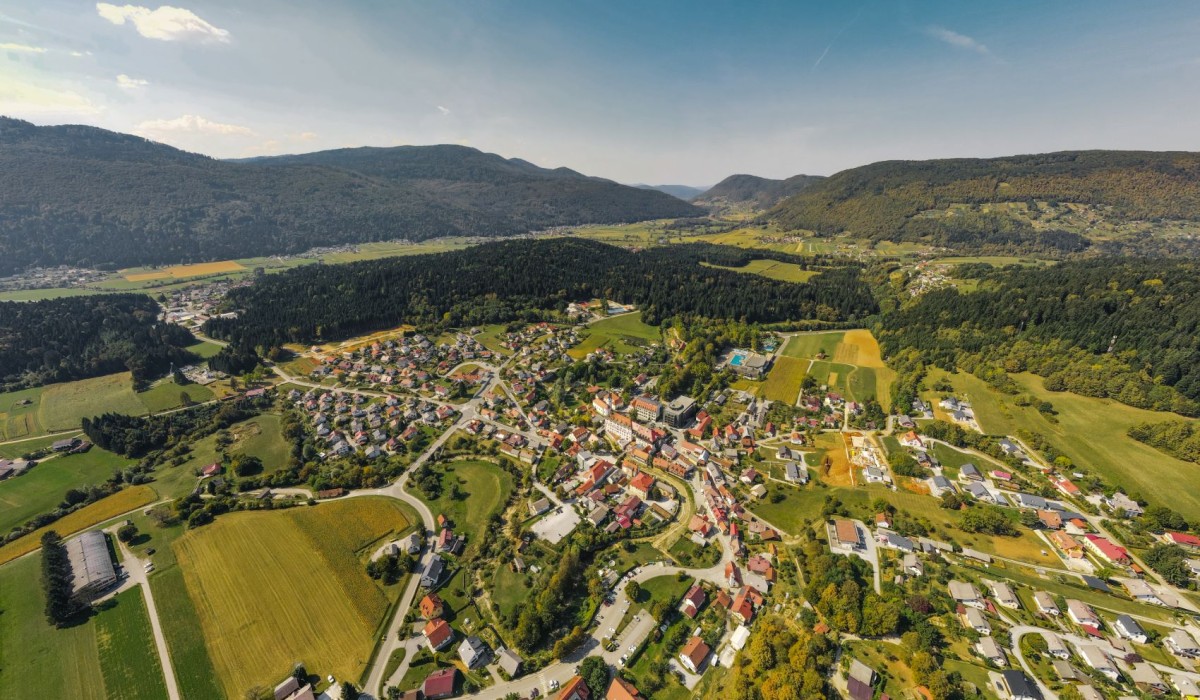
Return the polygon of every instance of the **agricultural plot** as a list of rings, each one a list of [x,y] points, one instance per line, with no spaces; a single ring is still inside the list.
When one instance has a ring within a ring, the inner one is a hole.
[[[755,274],[775,280],[794,283],[802,283],[807,281],[818,273],[818,270],[807,270],[795,264],[766,259],[753,259],[747,265],[740,267],[729,267],[714,265],[704,265],[709,267],[747,274]]]
[[[95,619],[95,636],[107,698],[126,700],[155,700],[167,698],[166,686],[154,641],[148,611],[145,605],[141,588],[132,588],[114,597],[110,607],[103,610]]]
[[[4,564],[39,548],[41,535],[50,530],[54,530],[65,538],[69,536],[146,505],[155,502],[157,495],[153,489],[145,485],[139,485],[126,488],[69,514],[44,527],[38,529],[0,547],[0,564]]]
[[[227,514],[201,529],[188,532],[172,546],[204,637],[205,646],[226,697],[242,697],[250,687],[277,683],[300,660],[311,672],[355,680],[367,663],[379,628],[397,591],[385,591],[365,574],[365,559],[377,543],[408,528],[412,522],[396,501],[380,498],[355,498],[281,512],[248,512]]]
[[[624,354],[638,351],[641,347],[660,341],[660,329],[641,322],[641,312],[633,312],[600,320],[587,327],[588,336],[567,353],[575,360],[581,359],[591,352],[601,348],[606,348],[617,354]]]
[[[86,453],[60,456],[45,460],[21,476],[0,482],[0,533],[7,532],[35,515],[53,510],[62,500],[67,489],[100,483],[108,479],[115,470],[124,468],[134,462],[94,446]]]
[[[856,401],[874,399],[887,409],[891,402],[891,387],[896,375],[883,361],[878,343],[870,332],[864,329],[846,331],[801,334],[791,337],[781,353],[785,357],[813,360],[809,371],[819,383]]]
[[[762,387],[761,397],[771,400],[794,404],[797,400],[803,379],[807,372],[810,361],[786,356],[779,356],[775,361]]]
[[[133,269],[122,271],[122,275],[128,282],[141,282],[165,279],[169,280],[224,273],[241,272],[246,271],[245,267],[233,260],[172,266],[171,267],[147,270],[143,268]]]

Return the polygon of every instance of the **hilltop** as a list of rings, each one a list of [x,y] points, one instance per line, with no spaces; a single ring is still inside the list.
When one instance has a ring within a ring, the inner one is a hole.
[[[783,180],[771,179],[745,174],[736,174],[728,177],[697,196],[692,201],[698,204],[720,207],[747,207],[758,210],[768,209],[786,198],[796,194],[823,180],[824,176],[798,175]]]
[[[348,149],[238,161],[217,160],[133,136],[86,126],[37,126],[20,120],[0,119],[0,274],[38,265],[70,264],[105,267],[182,262],[301,252],[315,246],[397,239],[419,240],[454,235],[509,235],[562,225],[628,222],[699,214],[700,209],[669,195],[587,176],[566,168],[550,169],[461,146],[416,146]]]

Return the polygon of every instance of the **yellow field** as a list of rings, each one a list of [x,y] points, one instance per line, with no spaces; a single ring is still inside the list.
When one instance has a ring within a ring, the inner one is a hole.
[[[816,438],[815,447],[825,450],[825,454],[821,456],[817,464],[817,471],[821,480],[829,485],[847,487],[854,485],[852,472],[854,465],[848,460],[848,434],[836,433],[822,433]],[[830,458],[830,468],[827,474],[823,469],[822,464],[825,457]]]
[[[46,532],[52,530],[56,531],[64,538],[122,514],[154,502],[157,498],[155,491],[147,485],[139,485],[129,487],[78,510],[46,526],[32,532],[0,548],[0,565],[40,548],[40,537]]]
[[[131,272],[123,273],[124,278],[131,282],[137,282],[164,279],[179,279],[204,275],[244,271],[248,269],[234,260],[222,261],[184,265],[180,265],[144,272],[135,273]]]
[[[833,362],[857,365],[862,367],[881,368],[885,367],[878,343],[870,331],[863,329],[853,329],[845,332],[842,340],[834,351]]]
[[[801,385],[809,364],[808,361],[780,355],[775,361],[762,387],[762,396],[767,399],[784,402],[790,405],[795,404],[799,394]]]
[[[354,498],[280,512],[242,512],[223,515],[213,523],[187,533],[173,544],[189,595],[193,601],[210,658],[228,698],[242,697],[251,686],[269,686],[285,676],[297,661],[322,678],[329,673],[340,679],[357,679],[369,659],[381,623],[401,585],[386,592],[365,574],[365,559],[383,538],[404,531],[411,524],[398,502],[384,498]]]

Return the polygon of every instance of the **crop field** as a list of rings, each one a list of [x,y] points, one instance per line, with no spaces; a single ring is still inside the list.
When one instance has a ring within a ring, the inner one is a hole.
[[[715,265],[707,265],[705,266],[746,274],[754,274],[780,281],[796,283],[803,283],[820,272],[816,270],[806,270],[795,264],[766,259],[754,259],[742,267],[727,267]]]
[[[139,282],[163,279],[177,279],[222,273],[241,272],[247,270],[244,266],[232,260],[172,266],[166,268],[154,269],[144,272],[136,272],[132,270],[122,271],[122,274],[127,281],[134,282]]]
[[[167,697],[166,685],[163,677],[147,609],[144,602],[141,588],[132,588],[114,597],[111,608],[104,609],[95,619],[95,637],[107,697],[111,699],[132,700],[156,700]]]
[[[347,679],[357,678],[369,659],[377,631],[391,603],[389,595],[365,574],[365,557],[381,539],[408,529],[410,521],[398,503],[385,498],[356,498],[279,512],[246,512],[223,515],[212,524],[184,534],[173,545],[189,596],[196,610],[208,654],[227,697],[242,697],[251,686],[275,684],[299,660],[313,673]]]
[[[171,623],[162,625],[180,692],[184,698],[198,697],[219,699],[223,697],[212,663],[205,646],[204,636],[196,610],[187,592],[182,570],[176,565],[164,570],[160,568],[150,579],[161,621]]]
[[[479,461],[458,461],[435,467],[441,474],[442,491],[437,499],[429,500],[418,492],[418,497],[427,504],[435,518],[439,514],[444,515],[453,522],[455,532],[466,534],[468,538],[478,537],[487,526],[488,519],[506,503],[513,486],[513,477],[494,463]],[[456,484],[466,497],[456,499],[451,492],[452,484]]]
[[[126,488],[69,514],[50,524],[0,547],[0,565],[40,548],[40,538],[45,531],[53,530],[66,537],[153,502],[158,498],[155,491],[147,485],[139,485]]]
[[[815,358],[822,353],[828,358],[832,357],[845,337],[845,332],[841,331],[833,332],[811,333],[798,334],[790,338],[782,350],[782,354],[790,357],[803,358]]]
[[[869,330],[856,329],[847,331],[799,334],[790,338],[781,355],[793,358],[815,358],[822,354],[825,360],[814,360],[809,371],[819,383],[856,401],[876,398],[885,409],[890,406],[891,398],[890,391],[896,375],[883,361],[878,343]]]
[[[61,456],[47,459],[20,476],[0,482],[0,533],[4,533],[38,514],[52,510],[61,502],[67,489],[100,483],[108,479],[116,469],[123,469],[134,462],[94,446],[86,453]]]
[[[1175,458],[1127,436],[1128,428],[1143,422],[1156,422],[1181,419],[1178,415],[1135,408],[1110,400],[1045,390],[1042,378],[1026,373],[1012,376],[1035,401],[1035,406],[1024,407],[1016,405],[1014,396],[1003,395],[972,375],[959,373],[949,376],[949,380],[958,392],[971,400],[982,429],[991,434],[1014,434],[1022,428],[1044,435],[1054,446],[1073,460],[1075,468],[1096,473],[1114,485],[1123,487],[1155,504],[1168,506],[1190,519],[1200,519],[1200,490],[1178,487],[1193,481],[1198,466]],[[1053,423],[1034,408],[1040,401],[1050,401],[1057,414]]]
[[[598,321],[587,327],[588,336],[567,352],[572,358],[578,360],[584,358],[591,352],[600,348],[606,348],[618,354],[637,352],[639,345],[647,345],[660,341],[660,329],[641,322],[641,312],[634,312],[615,316]]]
[[[7,440],[14,440],[37,435],[43,432],[38,415],[38,408],[43,390],[42,386],[18,391],[0,393],[0,438]]]
[[[779,356],[775,361],[762,387],[761,396],[767,399],[784,402],[790,405],[795,404],[799,394],[802,381],[806,374],[810,361],[786,356]]]

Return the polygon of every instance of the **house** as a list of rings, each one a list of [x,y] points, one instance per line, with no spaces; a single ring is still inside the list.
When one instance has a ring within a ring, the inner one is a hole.
[[[222,465],[219,463],[212,463],[202,468],[202,477],[209,477],[217,475],[221,473],[223,469]]]
[[[698,584],[692,586],[685,595],[680,610],[691,619],[697,618],[696,617],[706,601],[707,596],[703,588]]]
[[[458,648],[459,657],[468,669],[473,669],[487,662],[490,657],[490,650],[486,644],[478,637],[474,636],[469,636],[461,642]]]
[[[1139,623],[1127,614],[1121,614],[1115,620],[1113,627],[1121,637],[1142,644],[1146,644],[1148,640],[1148,636]]]
[[[514,651],[507,648],[501,648],[496,655],[496,660],[500,668],[511,678],[517,678],[524,660]]]
[[[924,566],[922,561],[915,554],[911,553],[903,556],[902,565],[904,571],[913,576],[923,576],[924,572]]]
[[[546,512],[550,509],[550,501],[544,497],[530,503],[529,508],[530,516],[532,517],[540,515]]]
[[[1188,632],[1182,629],[1176,628],[1164,639],[1164,644],[1170,651],[1178,656],[1191,659],[1200,658],[1200,644],[1197,643]]]
[[[1044,510],[1048,508],[1049,503],[1045,498],[1035,495],[1023,493],[1017,493],[1015,494],[1010,494],[1009,497],[1017,508],[1024,510]]]
[[[916,551],[916,545],[909,539],[890,530],[881,530],[877,535],[877,541],[882,545],[891,548],[910,553]]]
[[[422,685],[422,695],[427,700],[436,700],[453,696],[455,691],[458,669],[454,667],[450,667],[433,672],[428,675]]]
[[[1060,611],[1053,598],[1049,593],[1042,591],[1034,592],[1034,600],[1039,612],[1044,615],[1056,616],[1060,615]]]
[[[1099,648],[1093,645],[1079,645],[1077,648],[1079,655],[1086,664],[1114,682],[1118,682],[1120,678],[1120,672],[1110,656]]]
[[[1200,684],[1188,677],[1176,674],[1172,676],[1173,684],[1183,700],[1200,700]]]
[[[1056,658],[1064,660],[1070,658],[1070,651],[1059,636],[1044,630],[1041,634],[1047,645],[1047,653]]]
[[[1192,534],[1176,532],[1167,532],[1162,539],[1169,544],[1175,544],[1189,549],[1200,550],[1200,537]]]
[[[1055,530],[1048,533],[1047,538],[1052,544],[1065,554],[1068,558],[1075,559],[1081,559],[1084,555],[1084,550],[1081,544],[1067,533]]]
[[[1138,690],[1151,695],[1163,695],[1168,691],[1169,687],[1160,674],[1148,663],[1143,662],[1131,664],[1127,670],[1131,681]]]
[[[914,449],[920,449],[924,447],[924,445],[919,435],[915,432],[910,430],[903,435],[899,440],[900,444],[906,447]]]
[[[440,556],[435,554],[431,558],[421,576],[421,585],[428,588],[436,586],[443,574],[445,569],[445,563]]]
[[[980,656],[986,660],[999,667],[1003,667],[1007,665],[1007,656],[995,640],[991,636],[982,637],[976,645],[975,649]]]
[[[655,480],[653,476],[645,472],[640,472],[630,480],[628,487],[629,491],[644,500],[649,498],[650,494],[653,489],[655,484]]]
[[[960,479],[979,482],[983,481],[983,475],[973,463],[966,463],[961,466],[959,471]]]
[[[852,521],[844,519],[836,519],[834,522],[834,532],[837,544],[843,547],[858,550],[863,549],[864,545],[863,538],[856,524]]]
[[[413,532],[405,539],[400,542],[400,547],[402,548],[410,554],[416,554],[420,552],[424,543],[422,538],[417,532]]]
[[[618,676],[614,676],[605,694],[605,700],[644,700],[644,698],[635,686],[622,678]]]
[[[939,494],[947,492],[953,493],[957,491],[952,482],[944,476],[939,474],[934,476],[933,479],[934,486],[938,489]]]
[[[1041,525],[1046,528],[1052,530],[1059,530],[1063,525],[1063,520],[1060,514],[1056,511],[1043,509],[1037,511],[1038,518]]]
[[[891,519],[889,513],[877,513],[875,517],[876,528],[891,528]]]
[[[871,700],[874,693],[873,686],[876,679],[876,674],[872,669],[856,659],[852,659],[847,679],[847,687],[849,694],[853,700]]]
[[[955,580],[951,580],[948,585],[948,590],[950,595],[957,603],[979,609],[983,609],[986,606],[979,592],[972,583]]]
[[[749,628],[744,625],[738,625],[731,636],[730,640],[730,644],[736,652],[744,648],[749,638],[750,634]]]
[[[1012,700],[1043,700],[1043,696],[1038,686],[1022,671],[1016,670],[1001,671],[1002,682]]]
[[[1131,560],[1126,549],[1101,536],[1093,534],[1087,534],[1083,536],[1085,549],[1104,561],[1113,565],[1124,566],[1129,564]]]
[[[444,603],[440,597],[435,593],[430,593],[423,597],[419,604],[419,608],[423,617],[428,620],[432,620],[436,618],[442,617],[444,610]]]
[[[964,625],[974,630],[982,635],[990,635],[991,631],[990,624],[980,610],[973,607],[961,608],[960,618]]]
[[[863,476],[867,483],[884,483],[886,480],[886,476],[884,472],[878,468],[873,466],[869,466],[863,469]]]
[[[1068,616],[1077,624],[1091,626],[1097,628],[1101,627],[1101,620],[1092,609],[1089,605],[1076,599],[1067,599]]]
[[[990,583],[991,592],[997,603],[1004,607],[1012,609],[1018,609],[1021,607],[1019,599],[1011,587],[1008,583],[996,581]]]
[[[422,631],[427,643],[432,651],[437,651],[445,647],[453,640],[454,634],[452,629],[446,621],[440,618],[429,620]]]
[[[694,673],[699,673],[711,651],[709,646],[698,636],[692,636],[684,646],[679,655],[679,659],[683,666]]]
[[[1129,518],[1133,518],[1140,517],[1144,512],[1141,506],[1135,501],[1122,492],[1117,492],[1111,498],[1107,499],[1107,504],[1116,514]]]
[[[807,484],[809,477],[807,468],[802,468],[795,461],[790,461],[785,464],[785,473],[787,481],[800,484]]]
[[[977,482],[970,482],[964,485],[964,490],[974,498],[981,501],[991,503],[996,503],[997,499],[987,488],[983,483]]]
[[[1126,590],[1130,597],[1141,602],[1158,605],[1163,605],[1163,601],[1158,596],[1148,583],[1141,579],[1132,578],[1118,579],[1118,580]]]
[[[574,676],[563,686],[555,700],[591,700],[591,693],[581,676]]]

